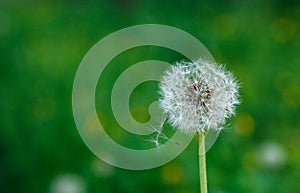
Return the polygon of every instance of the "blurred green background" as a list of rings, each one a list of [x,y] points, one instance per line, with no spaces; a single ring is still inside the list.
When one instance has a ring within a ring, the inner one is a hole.
[[[77,131],[72,114],[71,97],[73,80],[77,69],[86,52],[100,39],[117,30],[137,24],[155,23],[173,26],[192,34],[206,46],[218,63],[223,63],[235,74],[242,84],[241,94],[243,103],[238,107],[238,115],[229,121],[230,125],[221,134],[217,141],[207,155],[208,185],[210,193],[234,193],[238,192],[257,193],[300,193],[300,75],[299,57],[300,49],[300,1],[267,0],[241,1],[195,1],[164,0],[144,1],[131,0],[93,1],[89,2],[77,0],[71,1],[2,1],[0,3],[0,35],[1,79],[0,96],[1,110],[0,133],[0,193],[92,193],[96,192],[107,193],[155,192],[176,193],[199,192],[197,152],[196,138],[181,155],[168,164],[154,169],[142,171],[129,171],[113,167],[96,158],[84,144]],[[111,62],[100,78],[96,95],[96,102],[99,118],[114,139],[125,146],[133,148],[145,147],[146,140],[125,133],[115,121],[109,103],[113,83],[125,68],[137,62],[150,59],[156,59],[172,63],[183,58],[178,53],[162,48],[146,46],[129,50],[121,54]],[[146,121],[149,117],[147,110],[149,103],[157,98],[157,82],[146,82],[138,87],[132,95],[130,107],[134,117],[140,121]]]

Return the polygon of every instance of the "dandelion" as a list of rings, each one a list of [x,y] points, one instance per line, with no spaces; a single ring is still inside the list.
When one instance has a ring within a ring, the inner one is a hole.
[[[160,106],[163,111],[168,117],[170,124],[184,133],[199,133],[199,152],[201,192],[206,193],[207,191],[205,156],[205,133],[210,130],[220,131],[228,118],[234,115],[236,106],[239,104],[239,93],[238,95],[239,84],[230,72],[225,71],[224,66],[220,66],[214,63],[200,59],[193,62],[178,62],[169,69],[164,75],[160,84],[160,91],[161,97],[160,101]]]
[[[218,66],[214,63],[208,62],[200,59],[194,62],[178,62],[167,71],[160,84],[160,89],[162,98],[160,100],[160,107],[168,116],[171,125],[185,133],[204,132],[210,129],[220,130],[225,123],[225,120],[235,114],[235,106],[239,104],[238,95],[238,89],[239,85],[231,73],[225,72],[223,66]]]

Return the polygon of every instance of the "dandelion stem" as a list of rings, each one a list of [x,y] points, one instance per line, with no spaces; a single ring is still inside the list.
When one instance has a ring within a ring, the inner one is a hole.
[[[202,132],[200,133],[199,134],[199,167],[200,183],[200,187],[201,193],[207,193],[207,184],[206,167],[206,163],[205,140],[205,134],[206,133]]]

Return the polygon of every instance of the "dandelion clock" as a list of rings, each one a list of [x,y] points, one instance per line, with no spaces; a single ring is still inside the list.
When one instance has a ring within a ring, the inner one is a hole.
[[[179,130],[184,133],[190,134],[197,133],[199,134],[199,158],[200,180],[201,193],[207,193],[206,169],[205,156],[205,136],[207,132],[211,130],[220,131],[228,118],[235,115],[235,109],[239,102],[239,96],[238,92],[239,88],[239,84],[231,73],[226,71],[224,67],[215,63],[206,61],[199,58],[197,61],[191,62],[178,62],[166,71],[160,83],[160,106],[163,111],[168,117],[168,121],[174,128]]]

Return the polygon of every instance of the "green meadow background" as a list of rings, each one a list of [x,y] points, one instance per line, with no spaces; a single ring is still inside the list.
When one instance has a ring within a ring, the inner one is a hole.
[[[204,44],[218,63],[226,64],[227,69],[233,72],[242,84],[241,94],[242,104],[237,108],[238,113],[236,117],[228,121],[228,125],[207,154],[208,183],[209,193],[300,193],[300,64],[299,60],[300,46],[300,2],[296,0],[287,1],[279,0],[253,0],[191,1],[167,0],[140,1],[136,0],[88,1],[73,0],[65,1],[1,0],[0,5],[0,58],[1,62],[0,79],[0,193],[131,193],[135,192],[148,193],[158,192],[171,193],[190,193],[199,192],[199,180],[197,154],[197,139],[195,138],[185,151],[170,163],[154,169],[142,171],[131,171],[113,167],[96,158],[87,148],[80,137],[73,120],[71,100],[72,86],[76,71],[84,55],[94,44],[107,35],[115,31],[132,25],[152,23],[169,25],[183,30],[191,34]],[[124,131],[115,120],[110,105],[110,94],[113,84],[122,71],[131,65],[140,61],[155,59],[172,63],[182,59],[181,55],[170,50],[152,46],[146,46],[128,50],[115,58],[107,67],[99,80],[95,99],[99,118],[113,139],[124,146],[137,149],[152,148],[146,137],[135,136]],[[140,123],[149,120],[148,107],[151,102],[157,99],[157,82],[145,82],[137,87],[132,94],[130,102],[131,113]],[[173,130],[169,128],[168,134],[172,135]]]

